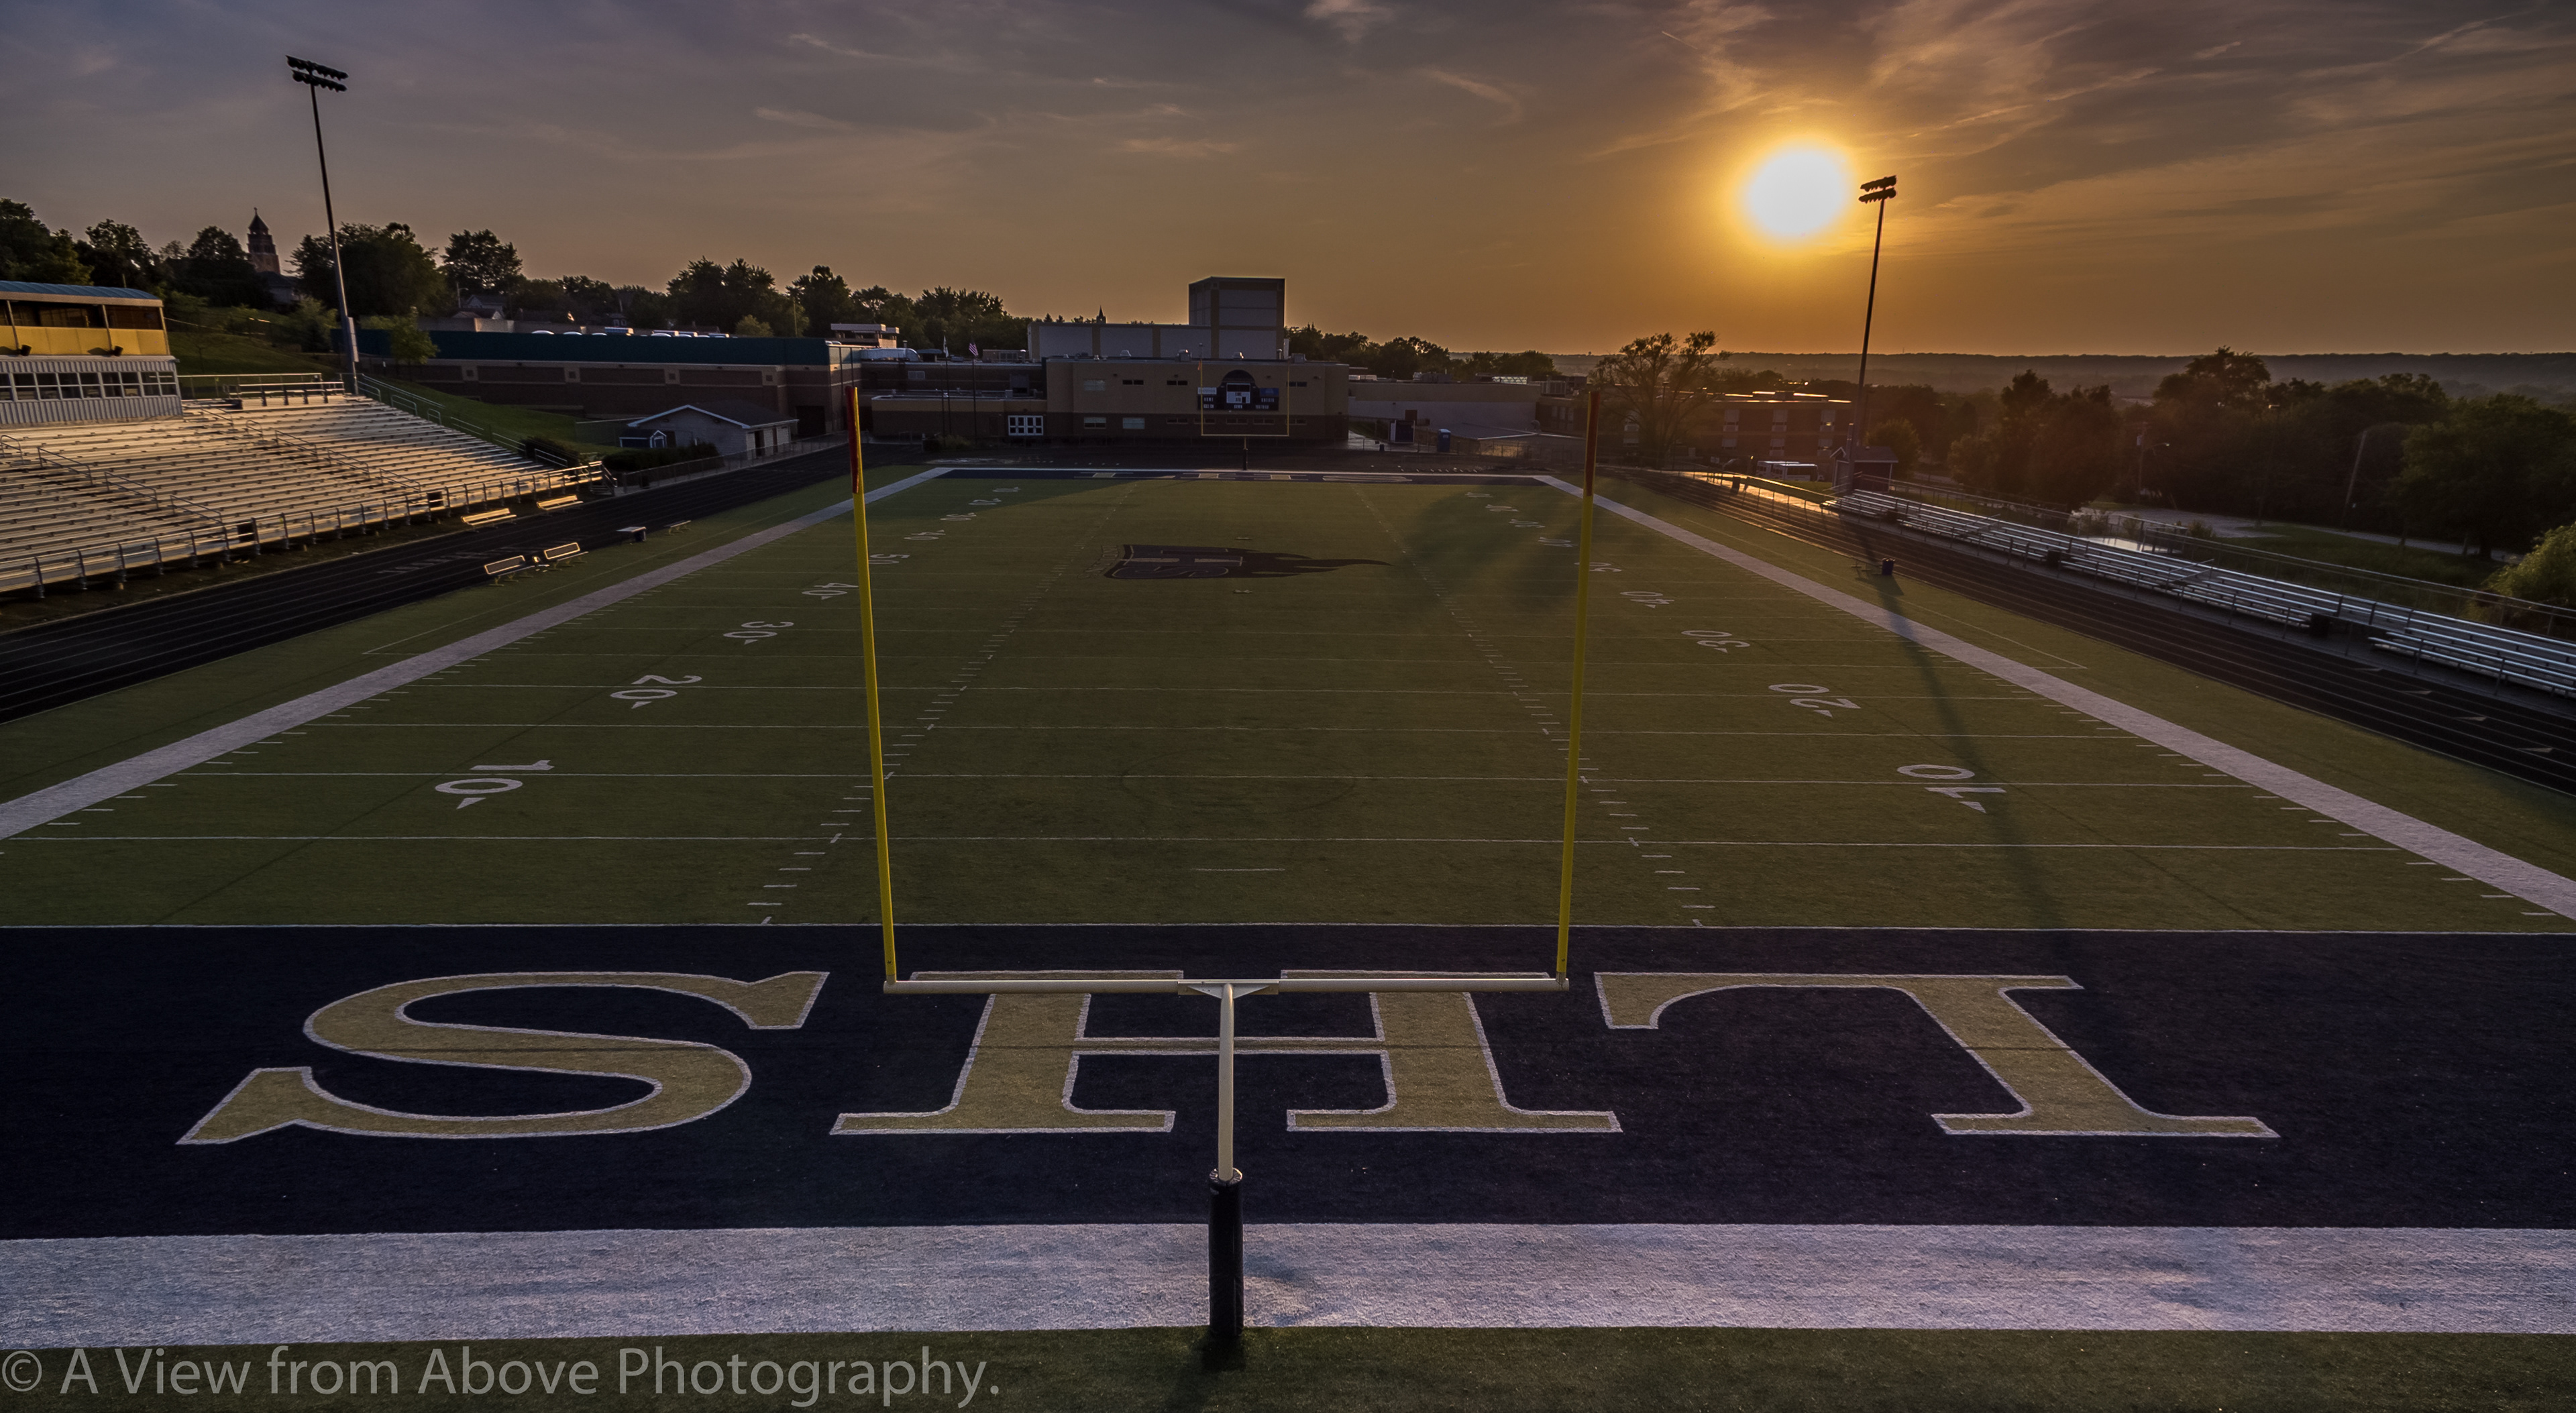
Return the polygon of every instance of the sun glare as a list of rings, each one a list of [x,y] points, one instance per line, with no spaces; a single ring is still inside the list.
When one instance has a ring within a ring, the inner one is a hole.
[[[1763,161],[1742,188],[1743,208],[1758,229],[1775,239],[1794,240],[1814,235],[1836,220],[1851,201],[1851,179],[1841,155],[1823,146],[1801,145],[1782,149]]]

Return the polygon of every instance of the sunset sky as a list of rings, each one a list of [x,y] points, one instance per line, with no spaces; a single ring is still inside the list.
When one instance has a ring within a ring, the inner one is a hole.
[[[5,195],[59,227],[117,218],[158,243],[262,210],[285,244],[323,225],[305,93],[285,79],[287,51],[351,71],[352,93],[323,97],[341,220],[409,223],[429,243],[486,226],[517,245],[530,271],[660,285],[689,258],[750,259],[786,279],[823,262],[857,285],[984,287],[1021,312],[1179,320],[1185,282],[1206,274],[1285,276],[1293,321],[1477,348],[1605,350],[1646,331],[1714,328],[1727,348],[1817,352],[1858,346],[1870,210],[1845,200],[1821,234],[1793,242],[1764,236],[1742,209],[1746,179],[1784,145],[1820,148],[1852,182],[1896,173],[1874,345],[1884,351],[2182,353],[2225,343],[2267,351],[2562,351],[2576,346],[2576,5],[2524,0],[2262,0],[2144,5],[2083,0],[1900,0],[1896,3],[1433,3],[1429,0],[609,4],[483,0],[19,4],[0,35],[13,83]]]

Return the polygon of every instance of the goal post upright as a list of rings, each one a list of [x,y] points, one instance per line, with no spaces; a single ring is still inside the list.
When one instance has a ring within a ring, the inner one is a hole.
[[[872,555],[869,540],[861,424],[860,388],[852,386],[847,393],[852,506],[860,602],[865,705],[870,772],[870,792],[884,971],[888,984],[899,976],[893,916],[893,897],[879,674],[872,592]]]
[[[1570,935],[1577,830],[1588,613],[1601,399],[1600,389],[1592,388],[1588,397],[1574,604],[1575,617],[1567,735],[1555,963],[1555,974],[1560,980],[1569,977]]]

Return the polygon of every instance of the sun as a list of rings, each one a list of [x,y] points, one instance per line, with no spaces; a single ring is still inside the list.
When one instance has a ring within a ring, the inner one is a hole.
[[[1841,216],[1851,199],[1851,180],[1846,162],[1836,150],[1817,144],[1798,144],[1780,149],[1762,161],[1741,189],[1742,207],[1758,229],[1778,240],[1797,240],[1817,234]]]

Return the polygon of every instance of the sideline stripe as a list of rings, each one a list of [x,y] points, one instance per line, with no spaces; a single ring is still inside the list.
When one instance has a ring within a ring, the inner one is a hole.
[[[2576,918],[2576,881],[2331,785],[1905,617],[1894,610],[1812,582],[1802,576],[1663,521],[1644,511],[1597,496],[1596,504],[1645,527],[1945,655],[1985,671],[2327,816],[2570,918]],[[1554,477],[1539,478],[1562,492],[1579,495],[1579,489]]]
[[[275,734],[405,685],[850,512],[850,503],[844,501],[528,616],[61,783],[0,804],[0,838],[6,838],[175,773],[204,764]],[[945,473],[947,467],[936,467],[866,494],[870,504]]]
[[[1854,1328],[2576,1333],[2576,1234],[2561,1230],[1792,1225],[1255,1224],[1246,1231],[1247,1322],[1257,1326]],[[1187,1327],[1205,1320],[1206,1228],[1191,1223],[1008,1226],[101,1238],[0,1242],[0,1285],[20,1293],[0,1309],[0,1341],[19,1347],[197,1345],[774,1333]]]

